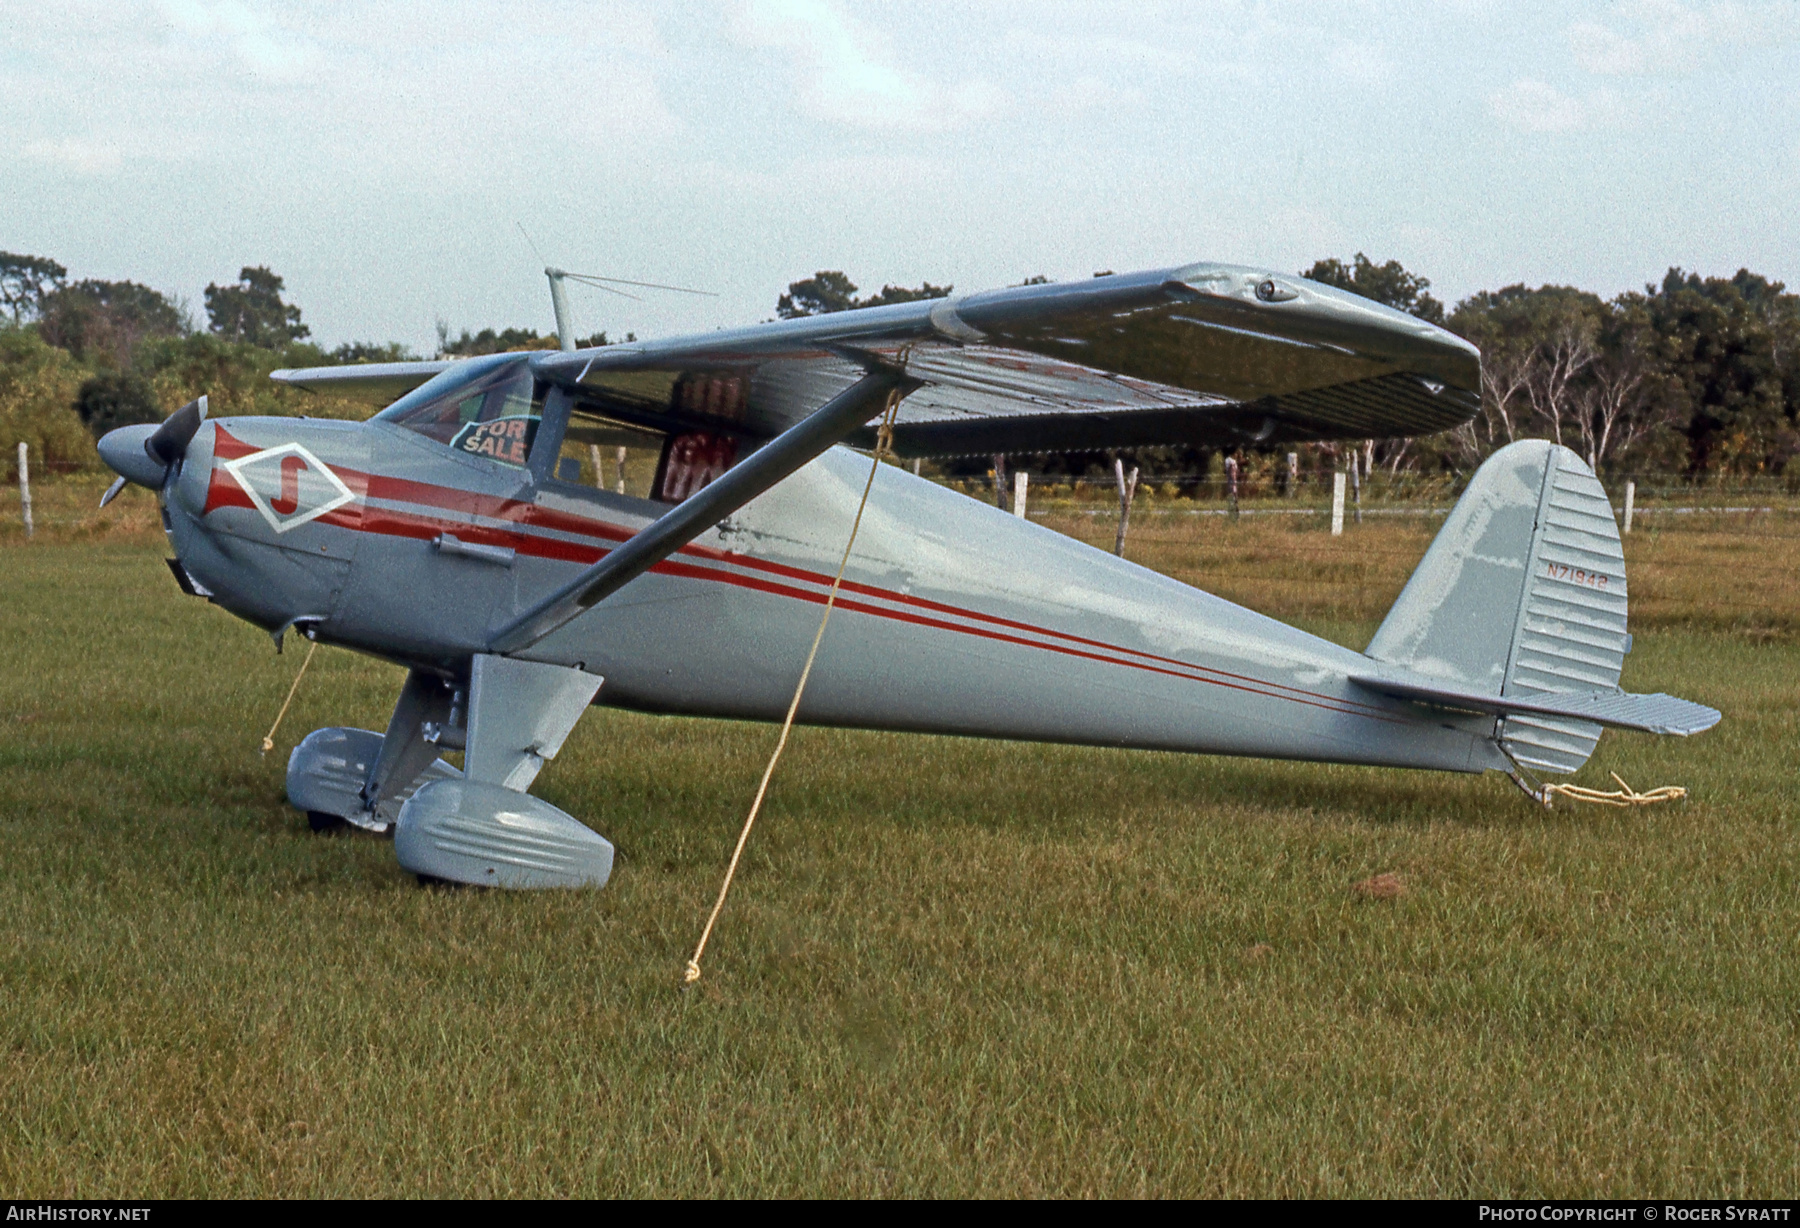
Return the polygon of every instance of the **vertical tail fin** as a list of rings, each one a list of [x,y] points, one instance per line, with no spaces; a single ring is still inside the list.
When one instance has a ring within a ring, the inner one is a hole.
[[[1477,472],[1369,646],[1367,656],[1481,695],[1523,697],[1616,689],[1631,641],[1626,629],[1627,595],[1621,540],[1605,491],[1576,453],[1545,441],[1521,441],[1496,452]],[[1522,764],[1550,772],[1574,772],[1591,756],[1602,726],[1566,717],[1512,714],[1500,719],[1497,735],[1508,752]]]

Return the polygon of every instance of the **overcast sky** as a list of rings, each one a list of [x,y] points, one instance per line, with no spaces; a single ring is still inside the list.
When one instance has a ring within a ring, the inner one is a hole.
[[[1659,277],[1671,263],[1716,275],[1744,266],[1800,286],[1800,3],[1412,3],[894,4],[785,0],[672,3],[307,3],[0,0],[0,249],[53,256],[79,277],[138,280],[201,305],[202,288],[252,262],[280,272],[319,341],[396,340],[430,351],[438,317],[454,327],[553,326],[541,265],[707,288],[720,298],[627,300],[572,287],[577,329],[658,335],[766,319],[787,281],[839,267],[865,287],[930,280],[966,290],[1211,258],[1295,271],[1326,255],[1398,258],[1449,299],[1519,281],[1572,283],[1611,294]]]

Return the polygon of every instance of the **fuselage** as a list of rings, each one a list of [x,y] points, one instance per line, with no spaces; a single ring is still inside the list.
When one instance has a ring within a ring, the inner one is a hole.
[[[1489,717],[1439,712],[1374,694],[1348,681],[1368,658],[885,465],[880,470],[801,712],[802,722],[1118,746],[1470,771],[1504,766]],[[667,511],[666,504],[614,494],[452,448],[384,421],[352,423],[286,418],[222,418],[201,427],[166,495],[167,529],[185,571],[225,609],[269,630],[303,619],[321,640],[459,677],[495,630]],[[837,447],[519,656],[603,675],[597,702],[667,713],[780,720],[831,586],[871,463],[865,455]]]

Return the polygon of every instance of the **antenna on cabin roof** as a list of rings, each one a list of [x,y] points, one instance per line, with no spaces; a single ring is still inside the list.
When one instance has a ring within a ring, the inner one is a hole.
[[[576,349],[564,282],[570,280],[641,302],[642,297],[616,288],[620,285],[690,294],[709,297],[718,297],[717,293],[678,286],[594,275],[573,273],[548,265],[544,271],[550,283],[560,349],[567,351]]]
[[[710,297],[719,297],[713,292],[659,283],[604,276],[569,272],[558,267],[546,265],[544,272],[550,284],[554,317],[560,349],[564,351],[576,350],[575,335],[564,282],[569,280],[637,301],[643,301],[641,297],[615,287],[624,286],[667,291]],[[539,260],[544,257],[520,221],[514,222]]]

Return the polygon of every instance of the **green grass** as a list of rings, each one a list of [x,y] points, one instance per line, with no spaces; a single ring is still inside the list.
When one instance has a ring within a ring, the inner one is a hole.
[[[125,528],[0,547],[0,1047],[0,1186],[20,1196],[765,1194],[1784,1195],[1800,1180],[1800,932],[1794,753],[1800,680],[1792,591],[1767,620],[1717,614],[1702,596],[1730,588],[1732,568],[1643,626],[1625,681],[1714,703],[1726,722],[1687,742],[1608,733],[1582,782],[1686,783],[1691,801],[1643,811],[1531,806],[1504,780],[822,730],[797,733],[695,990],[680,977],[775,731],[765,726],[590,712],[537,790],[615,840],[619,866],[604,892],[523,894],[419,889],[381,839],[313,836],[281,797],[284,753],[310,727],[384,724],[399,672],[347,653],[322,649],[268,760],[254,752],[298,665],[258,632],[174,591],[153,536]],[[1424,528],[1372,525],[1334,545],[1317,532],[1213,523],[1133,532],[1139,556],[1358,645],[1424,545]],[[1686,575],[1682,542],[1642,540],[1646,574]],[[1401,876],[1403,896],[1376,900],[1354,885],[1384,871]],[[1765,566],[1792,542],[1776,524],[1759,548]],[[1717,553],[1696,529],[1693,560]]]

